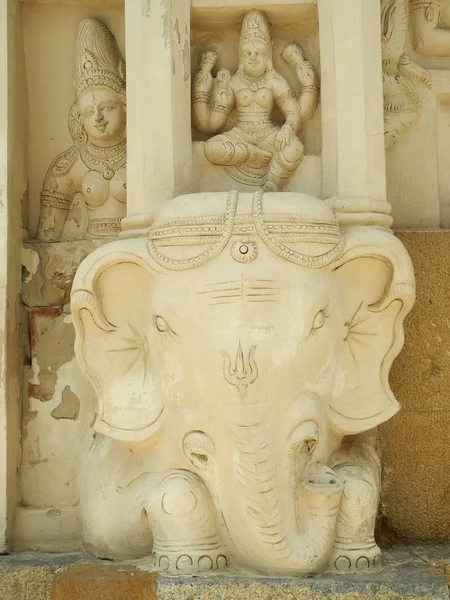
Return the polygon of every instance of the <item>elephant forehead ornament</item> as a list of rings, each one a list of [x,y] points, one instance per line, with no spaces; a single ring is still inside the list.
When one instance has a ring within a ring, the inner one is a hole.
[[[374,428],[394,415],[399,406],[388,384],[389,369],[403,342],[402,322],[414,302],[414,276],[408,253],[388,229],[368,226],[341,228],[330,206],[319,200],[299,193],[191,194],[168,201],[151,226],[147,238],[124,239],[98,248],[80,266],[72,290],[72,309],[76,331],[76,356],[97,392],[98,405],[95,434],[81,466],[80,510],[85,545],[102,557],[148,557],[156,569],[169,575],[229,571],[237,568],[277,576],[310,574],[329,568],[344,572],[380,568],[380,551],[373,537],[379,494],[379,462],[374,447]]]
[[[344,241],[341,237],[338,221],[324,210],[317,210],[315,215],[299,214],[297,206],[292,204],[292,195],[286,196],[286,202],[278,199],[278,206],[286,211],[263,214],[263,194],[260,190],[254,194],[250,212],[237,212],[238,204],[238,192],[231,192],[228,196],[225,211],[221,214],[163,220],[155,222],[150,230],[148,245],[149,255],[161,266],[173,270],[182,270],[197,267],[205,264],[220,254],[227,246],[233,237],[234,241],[229,250],[234,261],[245,263],[255,260],[258,254],[258,240],[279,257],[298,265],[313,268],[320,268],[332,263],[343,251]],[[194,257],[178,259],[167,255],[158,249],[162,246],[171,247],[178,245],[183,247],[209,245],[208,249]],[[317,243],[331,247],[320,255],[303,253],[290,248],[288,244]],[[247,206],[248,196],[242,204],[243,211]]]

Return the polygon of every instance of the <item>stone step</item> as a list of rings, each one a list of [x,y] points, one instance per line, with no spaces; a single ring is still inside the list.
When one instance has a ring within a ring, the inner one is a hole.
[[[242,573],[235,573],[220,577],[210,576],[174,578],[160,576],[144,568],[144,562],[122,563],[96,560],[85,554],[57,554],[23,553],[0,557],[0,600],[277,600],[449,600],[450,566],[450,546],[397,548],[384,551],[384,569],[378,573],[347,575],[324,574],[319,576],[282,579],[257,577],[249,577]]]

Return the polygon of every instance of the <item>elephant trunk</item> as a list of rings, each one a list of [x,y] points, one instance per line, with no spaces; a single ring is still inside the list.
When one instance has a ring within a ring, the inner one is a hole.
[[[342,484],[332,471],[323,467],[313,469],[304,481],[295,490],[294,455],[302,445],[307,445],[311,440],[311,429],[317,431],[317,425],[311,421],[302,423],[294,432],[294,445],[290,444],[290,449],[283,466],[290,462],[288,480],[281,484],[273,453],[268,442],[269,436],[261,420],[253,419],[249,422],[232,426],[234,452],[232,456],[234,476],[237,487],[233,485],[221,490],[221,503],[226,524],[232,540],[242,561],[263,572],[280,575],[294,575],[312,573],[325,566],[331,550],[342,491]]]

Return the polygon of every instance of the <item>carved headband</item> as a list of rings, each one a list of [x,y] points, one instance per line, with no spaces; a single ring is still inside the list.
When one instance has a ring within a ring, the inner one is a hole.
[[[113,90],[117,93],[125,93],[125,83],[120,76],[110,71],[103,69],[94,69],[88,72],[87,72],[85,76],[76,81],[75,86],[77,96],[89,89],[101,86],[107,87]]]

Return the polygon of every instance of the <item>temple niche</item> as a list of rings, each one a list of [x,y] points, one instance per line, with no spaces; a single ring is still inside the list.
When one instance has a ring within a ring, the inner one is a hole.
[[[206,7],[193,8],[191,18],[192,110],[193,161],[198,189],[202,191],[223,191],[232,186],[242,191],[250,191],[260,186],[269,191],[300,191],[317,195],[321,185],[321,133],[319,99],[320,95],[320,72],[317,4],[311,2],[281,7],[274,4],[262,10],[255,9],[251,11],[230,7],[219,11]]]
[[[110,2],[107,7],[100,8],[25,3],[22,9],[26,83],[28,91],[29,120],[28,161],[29,170],[27,203],[23,203],[24,239],[22,253],[23,274],[22,289],[26,343],[24,347],[22,453],[15,540],[16,548],[70,549],[78,546],[77,507],[79,496],[77,485],[78,459],[95,411],[95,394],[78,367],[74,354],[74,331],[69,306],[73,278],[80,263],[90,252],[119,235],[122,217],[126,214],[126,72],[124,54],[124,8],[122,2]],[[52,527],[45,528],[48,510],[55,511]]]

